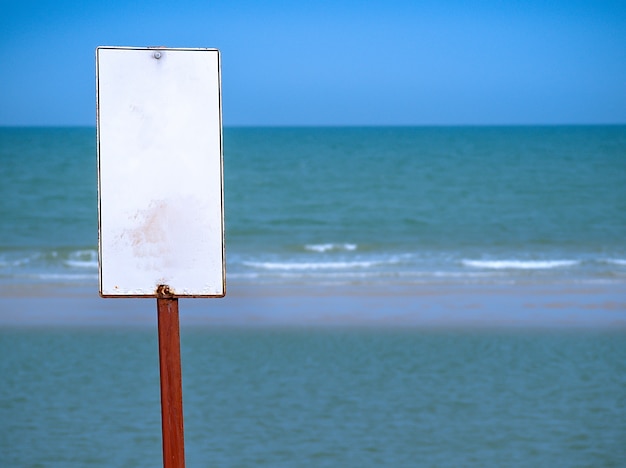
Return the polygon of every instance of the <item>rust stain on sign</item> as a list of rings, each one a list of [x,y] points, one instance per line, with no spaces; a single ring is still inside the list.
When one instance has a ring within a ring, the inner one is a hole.
[[[208,243],[207,234],[211,233],[214,229],[206,218],[202,216],[204,210],[201,202],[193,197],[181,197],[170,200],[154,200],[150,202],[147,208],[137,210],[129,214],[127,226],[118,236],[118,242],[120,246],[125,245],[129,252],[142,268],[146,269],[163,268],[167,269],[181,265],[196,265],[200,259],[207,256]]]
[[[137,223],[137,227],[131,230],[125,231],[128,236],[136,257],[143,257],[147,255],[162,254],[166,252],[159,251],[159,246],[163,246],[167,238],[167,219],[170,218],[169,205],[163,200],[153,201],[147,209],[138,211],[133,217],[133,222]]]

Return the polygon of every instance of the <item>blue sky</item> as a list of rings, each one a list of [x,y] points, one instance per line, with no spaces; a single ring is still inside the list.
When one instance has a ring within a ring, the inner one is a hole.
[[[0,0],[0,125],[95,125],[95,47],[102,45],[193,47],[216,47],[222,51],[223,116],[225,125],[434,125],[626,123],[626,3],[622,1],[469,1],[278,1],[176,1],[112,0],[104,1]]]

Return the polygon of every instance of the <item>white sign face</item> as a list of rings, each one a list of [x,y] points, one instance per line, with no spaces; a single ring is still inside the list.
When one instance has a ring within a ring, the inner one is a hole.
[[[99,266],[100,294],[104,297],[157,297],[157,288],[166,286],[172,297],[222,297],[225,293],[221,103],[219,51],[214,49],[186,49],[99,47],[96,51],[97,75],[98,193],[99,213]]]

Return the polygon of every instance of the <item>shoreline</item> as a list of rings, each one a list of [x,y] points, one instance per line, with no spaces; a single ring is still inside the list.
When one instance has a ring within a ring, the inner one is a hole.
[[[362,285],[338,286],[312,285],[254,285],[235,282],[227,286],[227,297],[216,299],[179,299],[181,327],[344,327],[466,329],[517,329],[522,328],[607,329],[626,330],[626,293],[622,284],[524,284],[502,285],[497,284]],[[99,298],[97,286],[27,285],[0,285],[0,327],[30,327],[153,326],[156,322],[156,301],[152,298]]]
[[[273,281],[258,281],[231,279],[226,278],[226,297],[291,296],[354,296],[388,296],[395,295],[404,296],[443,295],[453,293],[499,293],[523,291],[531,293],[549,293],[560,292],[568,294],[587,294],[607,292],[611,291],[621,295],[626,308],[626,282],[619,280],[609,280],[585,278],[567,281],[556,279],[542,281],[536,280],[521,281],[511,280],[475,282],[459,281],[440,281],[406,282],[398,281],[328,282],[317,280],[311,280],[307,282]],[[16,282],[0,282],[0,301],[5,298],[51,297],[98,297],[98,281],[80,282]],[[114,301],[126,299],[122,298],[106,298]],[[191,301],[195,298],[179,298]],[[225,298],[213,298],[220,301]]]

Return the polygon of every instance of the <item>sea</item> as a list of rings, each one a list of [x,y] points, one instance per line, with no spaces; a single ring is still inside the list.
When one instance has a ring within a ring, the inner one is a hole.
[[[237,128],[223,129],[227,284],[284,285],[385,285],[563,283],[624,283],[626,279],[626,125],[605,126]],[[94,285],[98,282],[96,137],[95,128],[4,128],[0,129],[0,284],[73,284]]]
[[[626,334],[623,320],[626,289],[626,126],[594,126],[286,128],[224,128],[224,161],[227,297],[208,301],[207,312],[232,303],[229,313],[250,317],[277,306],[283,316],[326,308],[322,313],[378,314],[398,289],[404,294],[386,306],[424,311],[442,318],[480,313],[483,306],[501,317],[567,317],[570,306],[589,319],[574,327],[457,327],[384,326],[385,317],[407,311],[390,309],[367,325],[273,326],[271,322],[221,327],[212,320],[189,323],[186,300],[181,301],[181,337],[186,461],[188,467],[626,467]],[[98,299],[96,133],[94,128],[0,128],[0,317],[27,317],[0,325],[0,467],[153,467],[162,465],[158,349],[154,303],[146,307],[153,321],[135,325],[129,317],[143,314],[146,299]],[[69,316],[83,317],[76,324],[53,321],[58,307],[74,307]],[[565,291],[561,300],[538,307],[545,288]],[[451,301],[458,290],[477,293],[460,309]],[[104,307],[119,310],[120,321],[97,322]],[[609,288],[614,299],[593,301],[597,288]],[[271,300],[272,291],[293,291],[285,301]],[[602,314],[604,326],[593,326],[593,314]],[[264,293],[258,297],[242,292],[253,286]],[[37,291],[58,291],[50,300]],[[353,294],[371,289],[381,296]],[[432,287],[442,295],[422,295]],[[91,293],[74,299],[74,290]]]
[[[597,332],[472,332],[351,329],[183,329],[181,334],[185,439],[185,456],[188,467],[531,467],[623,467],[626,463],[626,347],[623,333]],[[157,332],[148,329],[91,329],[0,329],[0,466],[8,467],[162,467]]]

